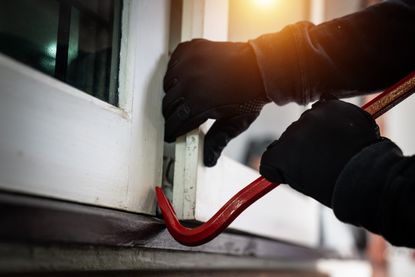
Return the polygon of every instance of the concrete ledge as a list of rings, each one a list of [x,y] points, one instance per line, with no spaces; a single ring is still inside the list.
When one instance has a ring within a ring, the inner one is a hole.
[[[241,233],[226,232],[207,244],[197,247],[188,247],[178,244],[167,231],[162,220],[154,217],[85,205],[37,197],[3,192],[0,196],[0,272],[72,271],[117,270],[190,269],[259,269],[263,268],[278,269],[294,269],[311,268],[316,260],[326,255],[318,250]]]
[[[152,249],[137,247],[132,248],[122,247],[90,246],[59,244],[50,245],[34,244],[19,244],[2,242],[0,246],[0,274],[11,273],[71,272],[118,271],[133,271],[166,270],[171,271],[178,270],[182,271],[191,270],[206,270],[210,271],[219,270],[272,270],[297,272],[314,271],[315,267],[314,262],[283,261],[217,254],[205,253],[195,253],[183,251],[159,249]]]

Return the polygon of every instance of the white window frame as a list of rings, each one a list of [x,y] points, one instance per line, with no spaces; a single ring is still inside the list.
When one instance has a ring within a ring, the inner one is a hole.
[[[155,201],[154,186],[160,183],[161,179],[163,142],[163,119],[161,114],[162,78],[165,68],[168,45],[170,5],[169,1],[159,0],[125,0],[123,4],[122,21],[122,36],[120,58],[119,89],[120,108],[115,107],[1,54],[0,55],[0,189],[8,191],[26,193],[148,214],[155,214]]]

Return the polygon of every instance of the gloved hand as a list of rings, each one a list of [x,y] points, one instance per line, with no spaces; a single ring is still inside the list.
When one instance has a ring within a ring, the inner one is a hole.
[[[350,159],[364,148],[381,140],[377,124],[368,113],[356,106],[336,99],[321,100],[314,104],[311,109],[304,112],[299,120],[290,125],[278,140],[269,145],[261,159],[260,172],[268,181],[288,184],[298,191],[315,199],[325,205],[331,207],[332,192],[337,179],[342,170]]]
[[[172,54],[164,80],[164,90],[166,94],[163,99],[162,111],[165,118],[165,141],[172,142],[179,136],[196,128],[208,119],[216,119],[216,121],[205,136],[204,147],[204,162],[207,167],[215,165],[223,149],[230,140],[246,130],[257,117],[264,104],[270,102],[266,95],[254,53],[250,46],[246,43],[216,42],[200,39],[181,43]]]

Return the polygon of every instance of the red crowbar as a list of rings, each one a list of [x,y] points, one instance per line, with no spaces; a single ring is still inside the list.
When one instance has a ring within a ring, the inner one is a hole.
[[[160,187],[156,187],[157,200],[167,227],[171,235],[179,242],[184,245],[191,246],[195,246],[203,244],[211,240],[217,236],[229,226],[236,218],[240,214],[253,203],[279,185],[270,182],[261,176],[241,190],[228,201],[211,219],[197,227],[193,228],[188,228],[182,225],[177,218],[172,206]],[[415,71],[396,84],[392,86],[362,107],[375,118],[380,116],[405,99],[415,92]]]

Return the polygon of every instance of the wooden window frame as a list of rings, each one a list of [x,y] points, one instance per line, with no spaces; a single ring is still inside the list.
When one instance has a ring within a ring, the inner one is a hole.
[[[162,94],[161,84],[167,54],[169,29],[169,1],[125,0],[123,4],[119,80],[119,108],[110,105],[60,81],[39,72],[6,56],[0,54],[0,128],[2,133],[0,137],[0,189],[9,191],[25,193],[148,214],[155,214],[155,203],[154,186],[161,182],[163,133],[163,119],[160,111]]]

